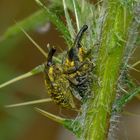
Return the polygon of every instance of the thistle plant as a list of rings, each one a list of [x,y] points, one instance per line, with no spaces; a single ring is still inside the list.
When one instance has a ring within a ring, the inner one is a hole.
[[[133,0],[109,0],[99,1],[95,4],[91,4],[91,3],[85,0],[63,0],[61,1],[53,0],[51,5],[48,7],[40,1],[36,0],[36,2],[40,7],[42,9],[27,19],[18,23],[14,26],[9,29],[3,36],[2,41],[7,40],[9,36],[14,36],[22,32],[35,46],[47,59],[48,54],[31,38],[27,31],[33,27],[30,25],[35,25],[37,22],[44,23],[46,17],[54,24],[65,40],[67,44],[67,50],[61,53],[56,57],[54,57],[54,61],[59,64],[61,64],[61,60],[71,47],[74,45],[74,41],[77,33],[78,33],[82,26],[86,24],[88,27],[87,33],[86,33],[81,41],[81,45],[85,50],[90,51],[90,55],[86,58],[91,57],[91,60],[94,65],[94,69],[92,69],[92,77],[93,81],[91,86],[87,90],[91,90],[91,93],[85,101],[81,102],[80,110],[76,118],[72,119],[63,118],[52,114],[37,107],[36,106],[35,110],[47,117],[59,123],[71,131],[79,138],[85,140],[102,140],[107,139],[109,135],[110,119],[113,116],[123,111],[123,107],[137,95],[140,91],[140,86],[136,83],[134,83],[132,78],[128,73],[130,69],[135,70],[135,66],[140,63],[139,61],[132,65],[129,65],[129,60],[133,52],[135,51],[140,27],[140,2]],[[0,88],[3,88],[13,83],[26,78],[37,74],[43,72],[44,72],[45,67],[43,63],[30,71],[0,85]],[[52,102],[52,99],[47,98],[28,102],[10,105],[6,105],[6,107],[12,107],[35,104],[48,102]],[[64,17],[65,15],[66,24],[62,21],[59,14],[60,10]],[[37,16],[42,18],[39,21],[33,18]],[[75,19],[70,18],[72,13]],[[27,25],[29,21],[31,24]],[[59,13],[57,10],[59,7]]]

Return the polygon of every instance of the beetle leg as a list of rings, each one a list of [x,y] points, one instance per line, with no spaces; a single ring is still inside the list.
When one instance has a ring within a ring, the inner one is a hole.
[[[87,25],[83,25],[83,26],[78,33],[75,40],[74,45],[74,46],[78,47],[78,50],[81,46],[80,43],[84,32],[88,29],[88,26]]]
[[[70,74],[74,73],[80,69],[85,63],[86,65],[86,61],[82,62],[81,64],[77,63],[76,65],[71,68],[67,69],[69,70],[64,71],[65,74]]]
[[[66,78],[69,82],[75,86],[79,86],[86,82],[87,80],[87,75],[84,77],[83,78],[80,82],[78,81],[74,78],[69,77],[67,76]]]
[[[71,78],[67,76],[66,79],[72,84],[76,86],[79,85],[79,82],[77,81],[73,78]]]

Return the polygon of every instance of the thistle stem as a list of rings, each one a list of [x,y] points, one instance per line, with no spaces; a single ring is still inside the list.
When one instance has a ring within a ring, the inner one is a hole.
[[[98,83],[101,83],[93,87],[94,91],[94,97],[88,100],[89,101],[85,104],[87,105],[85,121],[85,126],[83,134],[83,139],[86,140],[106,140],[108,135],[109,126],[112,107],[113,102],[116,96],[116,91],[118,79],[120,71],[120,67],[122,63],[126,42],[129,27],[130,27],[132,20],[132,14],[129,10],[128,6],[132,5],[132,1],[131,1],[127,3],[123,3],[122,4],[120,0],[109,0],[104,3],[107,10],[107,13],[105,21],[103,26],[102,37],[101,45],[99,51],[99,56],[97,62],[97,68],[96,66],[97,75],[99,79]]]

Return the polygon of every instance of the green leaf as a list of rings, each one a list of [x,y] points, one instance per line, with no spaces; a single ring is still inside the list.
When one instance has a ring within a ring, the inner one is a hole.
[[[72,0],[73,4],[74,10],[76,21],[77,29],[77,33],[80,29],[80,19],[81,15],[80,12],[81,14],[80,7],[78,4],[77,0]]]
[[[43,8],[45,12],[48,19],[57,27],[58,31],[60,31],[60,32],[63,36],[68,45],[71,46],[72,44],[71,37],[70,39],[70,34],[67,28],[62,21],[55,12],[54,10],[52,11],[50,10],[52,9],[50,9],[44,5],[41,1],[37,0],[35,0],[37,3],[39,5]]]
[[[29,101],[24,102],[15,104],[5,105],[6,109],[7,108],[19,107],[24,106],[33,105],[43,103],[50,102],[53,100],[50,98],[44,98],[46,99],[41,99]]]
[[[16,45],[24,34],[22,32],[17,25],[12,25],[14,26],[9,27],[5,32],[0,38],[0,58],[5,57],[14,47],[18,47]],[[31,29],[33,29],[37,26],[46,22],[47,20],[46,15],[44,11],[45,10],[40,10],[36,12],[30,16],[21,21],[18,22],[18,24],[19,26],[24,28],[27,31]]]
[[[72,11],[74,11],[73,3],[72,0],[66,0],[66,4],[68,9]],[[62,6],[62,1],[60,0],[52,0],[52,4],[60,6]]]
[[[14,78],[0,85],[0,88],[6,87],[7,86],[20,80],[22,80],[37,74],[40,73],[44,71],[44,65],[40,65],[34,68],[30,71],[24,74]]]
[[[129,93],[122,96],[121,98],[117,99],[114,105],[114,108],[112,112],[120,112],[125,105],[133,99],[136,95],[140,93],[140,87],[138,87],[136,88]]]
[[[69,31],[71,36],[72,40],[73,41],[75,37],[75,33],[74,28],[72,24],[72,21],[68,12],[68,11],[67,7],[66,2],[67,1],[63,0],[63,4],[65,15],[66,20]]]
[[[77,121],[72,119],[68,119],[60,117],[48,112],[43,110],[39,108],[35,108],[36,111],[40,113],[44,116],[52,120],[53,121],[58,123],[62,125],[66,128],[71,131],[78,137],[80,137],[80,136],[82,133],[80,125],[80,123],[77,119]],[[76,129],[77,128],[79,129]]]

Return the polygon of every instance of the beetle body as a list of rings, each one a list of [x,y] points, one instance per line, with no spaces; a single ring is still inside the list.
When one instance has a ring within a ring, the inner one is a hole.
[[[86,52],[82,46],[81,46],[80,42],[84,32],[88,29],[87,25],[84,25],[81,29],[77,35],[76,39],[75,40],[74,47],[71,48],[68,53],[68,57],[65,62],[65,69],[67,76],[68,81],[69,79],[71,89],[74,96],[75,96],[80,100],[82,100],[86,98],[91,95],[91,86],[93,82],[93,73],[94,63],[92,62],[91,51],[92,50],[87,51]]]
[[[72,94],[70,89],[69,82],[66,78],[64,72],[63,74],[63,70],[61,68],[62,66],[57,64],[53,64],[52,61],[52,57],[53,53],[51,52],[49,54],[47,63],[45,65],[45,83],[48,95],[52,98],[55,103],[63,107],[69,108],[73,108],[73,109],[75,108],[75,104],[74,103]],[[53,48],[51,51],[54,51]]]
[[[84,25],[81,29],[77,35],[75,40],[74,45],[68,52],[67,56],[63,64],[53,64],[52,59],[53,56],[55,52],[55,48],[51,48],[48,55],[48,59],[46,63],[45,64],[45,81],[47,92],[56,104],[60,105],[60,106],[73,109],[76,108],[73,98],[73,95],[78,99],[81,101],[85,99],[91,95],[91,86],[93,82],[93,70],[94,66],[91,57],[89,57],[88,52],[87,53],[81,45],[80,42],[84,32],[88,29],[87,25]]]
[[[79,69],[74,73],[73,74],[69,74],[69,77],[71,78],[69,78],[71,89],[74,95],[78,97],[78,99],[82,100],[88,98],[91,94],[91,88],[93,81],[93,63],[90,62],[92,61],[86,61],[86,63]]]

